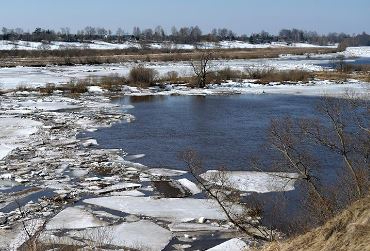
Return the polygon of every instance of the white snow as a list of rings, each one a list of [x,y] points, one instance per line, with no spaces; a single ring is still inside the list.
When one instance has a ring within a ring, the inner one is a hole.
[[[143,215],[178,222],[187,220],[190,218],[199,218],[203,216],[209,219],[213,219],[226,220],[225,216],[215,202],[211,200],[186,198],[164,198],[156,199],[149,197],[124,197],[126,196],[118,197],[115,196],[111,197],[104,197],[88,199],[84,200],[85,203],[91,204],[136,215]]]
[[[0,68],[0,89],[14,89],[20,86],[34,87],[43,86],[49,83],[53,83],[57,85],[64,84],[74,79],[84,79],[90,77],[100,77],[115,74],[127,76],[131,68],[137,64],[130,62],[118,64],[96,65],[57,66],[39,67],[24,67]],[[214,70],[217,70],[229,67],[234,70],[259,69],[273,68],[277,70],[288,70],[299,69],[311,71],[318,71],[323,70],[323,66],[316,65],[320,63],[327,63],[331,60],[291,59],[279,58],[277,59],[261,59],[239,60],[214,60],[211,65]],[[165,76],[168,72],[173,71],[178,72],[179,76],[190,76],[194,74],[190,62],[143,62],[143,66],[157,70],[160,76]],[[93,90],[98,91],[94,86]]]
[[[80,108],[81,107],[67,102],[67,101],[44,100],[40,99],[41,100],[33,101],[31,100],[22,102],[18,102],[17,104],[22,107],[31,110],[35,110],[54,111]]]
[[[136,250],[163,250],[167,246],[169,242],[172,238],[172,233],[169,231],[149,221],[142,220],[137,222],[129,223],[123,223],[118,225],[107,227],[98,228],[81,231],[76,231],[71,233],[72,236],[76,236],[84,239],[88,239],[92,237],[92,239],[96,239],[96,236],[100,236],[101,240],[97,240],[105,244],[114,245],[116,246],[133,248]]]
[[[18,147],[23,145],[28,142],[29,135],[36,133],[38,129],[42,124],[42,123],[28,119],[17,118],[13,117],[0,117],[0,160],[7,156],[10,152]]]
[[[80,208],[76,207],[68,207],[59,213],[48,222],[46,226],[46,230],[65,229],[83,229],[87,228],[103,226],[107,225],[107,223],[100,220],[96,218],[90,213]]]
[[[341,53],[339,53],[347,57],[370,57],[370,46],[363,46],[361,47],[347,47],[345,51]]]
[[[49,43],[44,44],[40,42],[15,41],[0,40],[0,50],[62,50],[78,48],[81,49],[91,49],[110,50],[115,49],[142,48],[141,43],[128,41],[122,43],[110,43],[102,41],[93,41],[88,43],[72,42],[64,42],[52,41]],[[283,42],[276,42],[261,44],[251,44],[247,42],[239,41],[221,41],[217,43],[203,42],[198,44],[196,47],[206,49],[213,49],[218,48],[223,49],[234,48],[267,48],[290,47],[303,47],[301,48],[309,47],[336,48],[338,45],[322,46],[304,43],[294,43],[289,45]],[[176,49],[191,50],[195,49],[195,45],[185,44],[175,44],[171,42],[165,42],[163,43],[150,43],[145,45],[152,49]]]
[[[295,189],[294,184],[299,175],[296,173],[270,172],[244,171],[221,171],[211,170],[201,175],[202,178],[208,181],[219,185],[223,184],[224,185],[240,191],[251,192],[264,193],[273,192],[290,191]]]
[[[248,247],[248,245],[242,240],[238,238],[234,238],[214,247],[207,250],[208,251],[226,251],[224,250],[231,251],[245,251]]]
[[[103,93],[103,89],[99,86],[88,86],[87,88],[89,92],[96,93]]]

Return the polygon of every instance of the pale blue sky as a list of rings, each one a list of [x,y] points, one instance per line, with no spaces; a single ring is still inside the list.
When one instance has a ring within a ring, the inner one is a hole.
[[[153,28],[157,25],[162,25],[168,32],[173,25],[178,27],[199,25],[206,33],[214,27],[224,27],[232,29],[239,34],[257,32],[264,30],[274,34],[283,28],[297,28],[305,30],[314,30],[320,33],[334,32],[359,33],[363,31],[370,33],[370,0],[1,0],[0,25],[12,28],[18,27],[32,31],[37,27],[57,29],[64,27],[69,27],[74,31],[81,29],[88,25],[108,28],[115,32],[119,26],[126,31],[132,32],[133,25],[145,28]]]

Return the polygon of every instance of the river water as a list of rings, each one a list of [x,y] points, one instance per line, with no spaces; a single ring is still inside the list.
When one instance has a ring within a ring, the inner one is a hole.
[[[251,170],[248,159],[260,154],[261,149],[266,143],[268,129],[271,119],[289,116],[300,118],[315,115],[315,107],[320,99],[316,97],[277,95],[261,95],[204,96],[160,96],[124,97],[113,101],[123,105],[131,105],[135,107],[127,111],[135,116],[135,121],[128,123],[119,123],[86,135],[96,138],[102,148],[121,148],[130,155],[145,155],[143,157],[134,161],[153,167],[164,167],[178,169],[183,169],[184,165],[178,158],[179,152],[190,149],[198,151],[203,161],[205,169],[213,169],[223,166],[231,170]]]
[[[92,133],[86,133],[82,135],[97,139],[100,148],[117,148],[122,149],[130,155],[129,159],[146,165],[150,167],[163,167],[175,169],[185,169],[184,163],[177,158],[179,152],[189,149],[197,150],[202,159],[204,169],[215,169],[222,166],[230,170],[254,170],[250,163],[251,158],[258,157],[264,160],[274,159],[276,153],[266,150],[269,126],[271,119],[289,116],[296,118],[307,118],[317,116],[316,108],[320,101],[319,97],[298,96],[290,95],[271,95],[267,94],[255,95],[247,95],[213,96],[148,96],[132,97],[126,96],[113,101],[123,106],[130,105],[135,107],[127,111],[135,116],[135,121],[128,123],[118,123],[109,128],[104,128]],[[280,202],[280,196],[284,197],[284,206],[279,205],[280,217],[278,221],[272,203],[268,203],[263,206],[265,224],[274,226],[284,231],[289,231],[288,224],[293,225],[294,215],[299,215],[303,211],[299,208],[301,195],[298,183],[295,190],[283,193],[277,193],[253,194],[255,200]],[[316,153],[325,168],[318,173],[321,180],[327,182],[335,182],[336,170],[340,161],[323,149],[318,149]],[[248,201],[253,201],[251,195],[247,197]],[[135,160],[134,156],[140,157]]]

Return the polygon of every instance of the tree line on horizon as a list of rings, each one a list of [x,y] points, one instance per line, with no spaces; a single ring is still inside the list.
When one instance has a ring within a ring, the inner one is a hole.
[[[50,29],[37,28],[32,32],[27,32],[20,28],[12,29],[3,27],[0,36],[0,40],[6,40],[15,41],[20,40],[34,42],[43,42],[47,43],[52,41],[75,42],[87,42],[93,40],[100,40],[108,42],[122,43],[126,41],[151,42],[162,42],[166,41],[175,43],[194,44],[201,42],[235,41],[235,40],[248,42],[252,44],[256,44],[277,42],[296,43],[302,42],[320,45],[339,44],[343,46],[370,46],[370,36],[364,32],[362,34],[352,35],[341,33],[330,33],[322,35],[312,31],[305,31],[298,29],[282,29],[276,36],[265,31],[248,35],[244,34],[238,35],[232,30],[225,28],[212,29],[210,33],[205,33],[197,26],[183,27],[179,28],[173,27],[168,34],[160,25],[154,28],[141,29],[140,27],[134,27],[132,32],[128,32],[119,27],[115,33],[108,29],[97,27],[88,26],[83,29],[73,33],[70,28],[64,27],[57,31]]]

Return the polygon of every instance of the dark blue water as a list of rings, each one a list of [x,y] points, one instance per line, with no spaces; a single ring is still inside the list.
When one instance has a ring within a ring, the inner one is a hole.
[[[261,155],[261,149],[266,143],[267,132],[271,119],[290,116],[299,118],[313,116],[319,98],[299,96],[275,95],[236,95],[230,96],[160,96],[134,97],[124,97],[115,101],[121,104],[129,104],[136,107],[128,111],[135,116],[136,120],[131,123],[119,123],[110,128],[101,129],[93,133],[87,133],[87,136],[95,137],[102,148],[121,148],[130,155],[145,154],[144,158],[133,160],[152,167],[164,167],[180,169],[184,169],[184,163],[178,159],[178,154],[182,151],[189,149],[198,151],[203,160],[205,169],[213,169],[224,166],[232,170],[252,170],[249,160],[255,156]]]
[[[357,58],[351,59],[347,59],[346,58],[345,63],[353,65],[370,65],[370,57],[361,57]],[[336,67],[335,58],[333,62],[325,63],[319,63],[318,65],[329,68],[334,68]]]

